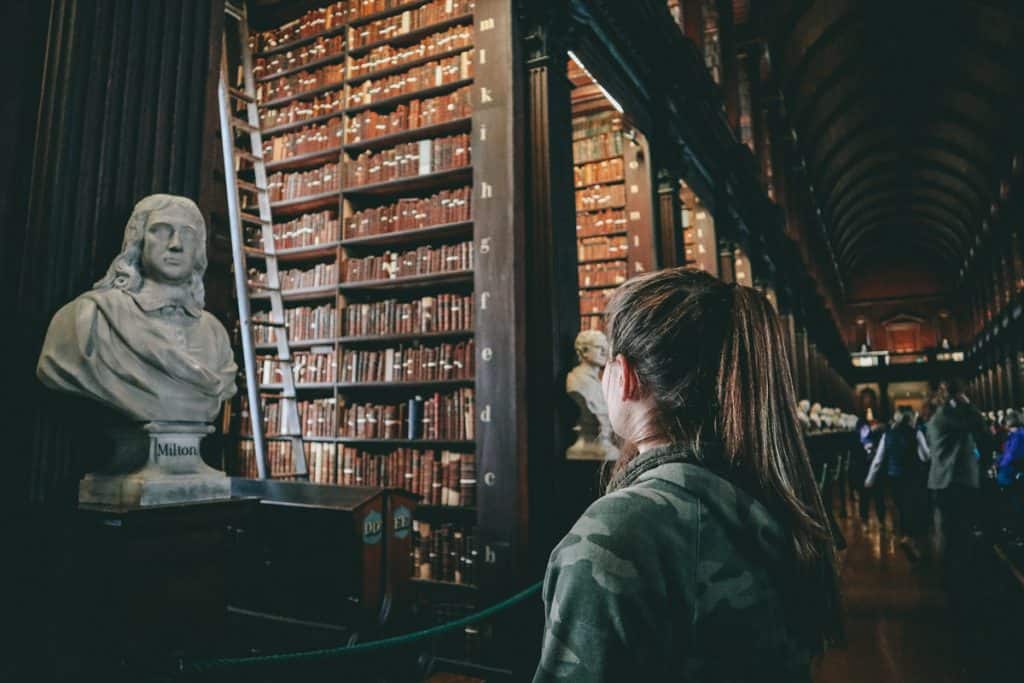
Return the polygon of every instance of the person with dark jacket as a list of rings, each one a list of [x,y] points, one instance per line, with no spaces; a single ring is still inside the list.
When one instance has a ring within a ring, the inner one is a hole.
[[[976,503],[973,497],[979,486],[979,468],[975,436],[986,428],[984,417],[957,388],[954,383],[948,383],[949,393],[941,402],[928,423],[927,434],[931,463],[928,478],[928,488],[932,491],[939,516],[939,531],[947,581],[956,583],[966,568],[972,504]]]
[[[1000,491],[1001,504],[1000,509],[1001,525],[1019,544],[1024,536],[1024,427],[1024,421],[1016,410],[1008,410],[1004,418],[1005,427],[1009,430],[1004,447],[997,464],[996,482]]]
[[[833,543],[791,398],[793,391],[780,324],[769,302],[754,289],[724,283],[700,271],[674,267],[629,280],[615,291],[608,305],[607,326],[612,353],[601,380],[613,429],[627,443],[603,496],[593,503],[551,554],[544,584],[546,623],[536,683],[651,681],[810,682],[810,658],[839,633],[839,606]]]
[[[894,419],[893,425],[882,438],[865,481],[865,488],[876,487],[880,472],[883,472],[896,507],[898,529],[901,536],[901,542],[913,559],[918,555],[913,536],[919,532],[917,490],[921,482],[921,473],[926,467],[929,451],[924,435],[911,426],[911,413],[901,410]]]

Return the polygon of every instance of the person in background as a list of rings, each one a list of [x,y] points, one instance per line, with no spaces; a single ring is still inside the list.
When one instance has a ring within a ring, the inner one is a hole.
[[[928,477],[928,488],[932,491],[938,516],[938,529],[946,580],[952,589],[951,594],[957,595],[956,588],[964,577],[967,566],[972,506],[975,502],[974,495],[979,486],[979,469],[976,451],[975,435],[983,432],[985,428],[984,417],[968,400],[954,380],[941,385],[936,401],[938,406],[928,424],[927,439],[931,457],[931,465]]]
[[[607,326],[611,349],[602,384],[612,426],[627,445],[612,472],[606,494],[591,505],[550,556],[543,592],[547,619],[535,683],[627,681],[780,681],[810,683],[810,659],[841,634],[834,544],[792,402],[793,388],[781,328],[771,304],[755,289],[724,283],[701,271],[673,267],[631,279],[616,289],[608,305]]]
[[[865,481],[865,488],[875,488],[875,495],[882,495],[882,487],[878,485],[880,481],[887,481],[896,508],[897,528],[901,536],[900,544],[913,562],[920,557],[914,538],[918,532],[916,488],[921,480],[920,474],[928,459],[928,447],[925,437],[911,426],[912,416],[909,411],[899,411],[893,421],[893,425],[882,437]],[[884,472],[884,477],[879,477],[880,472]]]
[[[863,418],[859,418],[857,426],[857,431],[860,447],[852,449],[849,470],[849,476],[851,483],[851,496],[855,493],[858,505],[858,510],[862,526],[862,530],[866,530],[869,519],[871,502],[875,499],[875,492],[868,489],[864,486],[870,463],[874,455],[876,443],[874,438],[875,433],[870,422]],[[881,518],[884,518],[884,506],[883,504]]]
[[[996,482],[1000,490],[1002,504],[1001,507],[1002,527],[1019,545],[1024,539],[1024,432],[1020,413],[1012,409],[1005,412],[1004,421],[1008,434],[1001,456],[998,460]]]

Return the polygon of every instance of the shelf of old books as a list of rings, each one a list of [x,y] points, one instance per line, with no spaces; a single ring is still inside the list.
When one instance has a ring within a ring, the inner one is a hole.
[[[685,259],[686,265],[700,269],[717,277],[719,272],[718,251],[714,219],[699,197],[684,181],[680,181],[680,202],[682,214],[681,225],[682,223]]]
[[[642,233],[643,218],[651,215],[649,178],[644,178],[646,170],[642,136],[630,126],[617,106],[579,60],[573,56],[568,63],[568,74],[572,89],[572,142],[576,219],[578,280],[580,303],[581,330],[603,330],[605,308],[612,291],[632,275],[652,269],[653,265],[653,236]]]
[[[310,483],[402,488],[421,497],[423,517],[414,521],[413,575],[424,585],[455,586],[463,591],[476,585],[476,428],[473,173],[470,139],[475,124],[471,93],[474,74],[474,0],[345,0],[310,10],[283,25],[252,32],[250,36],[281,285]],[[273,327],[253,328],[264,431],[267,437],[269,476],[287,478],[293,469],[289,442],[284,440],[278,401],[282,386]],[[243,398],[240,449],[229,471],[236,476],[257,477],[255,454]],[[266,271],[258,254],[249,263],[254,318],[269,315]],[[250,245],[259,248],[259,232],[252,230]]]

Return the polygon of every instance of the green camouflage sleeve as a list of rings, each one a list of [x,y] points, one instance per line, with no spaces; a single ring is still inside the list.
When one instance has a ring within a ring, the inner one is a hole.
[[[685,653],[668,651],[679,644],[680,632],[673,633],[672,623],[692,624],[692,593],[661,574],[661,566],[696,567],[695,543],[665,543],[658,530],[668,528],[679,532],[696,528],[697,501],[644,486],[634,486],[601,498],[588,509],[551,555],[545,580],[544,596],[547,618],[540,663],[534,683],[586,681],[663,680],[667,673],[661,669],[666,661],[684,662]],[[673,523],[673,516],[686,518],[688,524]]]

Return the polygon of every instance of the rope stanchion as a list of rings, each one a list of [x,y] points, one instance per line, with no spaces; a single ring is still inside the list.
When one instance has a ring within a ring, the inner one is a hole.
[[[491,617],[515,605],[540,592],[543,582],[536,583],[504,600],[471,615],[447,623],[410,633],[368,642],[345,646],[300,652],[232,658],[215,658],[181,662],[181,672],[206,673],[231,667],[316,661],[405,645],[464,627]]]

